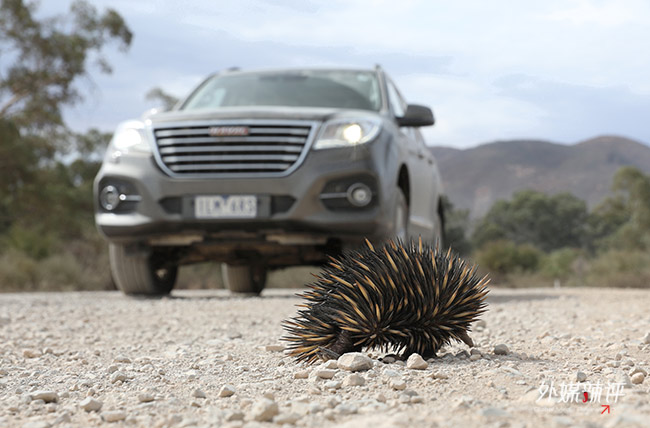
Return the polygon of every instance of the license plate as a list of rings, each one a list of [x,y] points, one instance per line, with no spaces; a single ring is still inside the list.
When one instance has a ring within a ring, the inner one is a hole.
[[[195,217],[199,219],[236,218],[254,218],[257,214],[257,198],[253,195],[221,195],[219,196],[199,196],[195,197],[194,205]]]

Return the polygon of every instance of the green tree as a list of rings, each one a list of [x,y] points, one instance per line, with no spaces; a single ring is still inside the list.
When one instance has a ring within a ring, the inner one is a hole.
[[[587,208],[585,202],[568,193],[562,193],[550,196],[534,190],[525,190],[516,193],[510,201],[498,201],[478,224],[473,235],[473,242],[478,248],[492,241],[505,239],[518,244],[530,244],[546,252],[565,247],[581,247],[584,241],[587,216]]]
[[[62,126],[61,106],[77,103],[82,97],[74,83],[81,77],[87,77],[91,64],[95,64],[103,73],[111,73],[111,67],[101,52],[106,44],[114,41],[119,43],[120,49],[125,50],[130,46],[132,34],[121,16],[112,8],[100,15],[95,8],[83,0],[78,0],[72,3],[69,14],[39,21],[34,16],[36,4],[22,0],[0,0],[0,50],[5,58],[14,60],[2,70],[0,85],[0,118],[9,118],[20,128],[32,131],[49,130]]]
[[[602,202],[590,215],[590,237],[597,247],[611,247],[620,249],[639,250],[650,250],[650,176],[644,174],[638,169],[631,167],[622,167],[614,177],[612,187],[613,194]]]
[[[90,72],[96,69],[104,73],[110,73],[111,69],[104,55],[105,47],[115,42],[121,50],[127,49],[131,43],[132,33],[120,15],[112,8],[100,13],[86,1],[80,0],[73,2],[67,15],[36,19],[37,3],[21,0],[0,0],[0,50],[3,60],[0,64],[0,179],[0,234],[5,233],[15,224],[14,236],[22,236],[20,229],[36,234],[48,224],[50,234],[60,229],[51,222],[66,222],[65,214],[72,219],[79,217],[72,210],[79,207],[79,191],[90,170],[96,170],[97,156],[89,160],[90,164],[81,166],[92,153],[97,153],[100,142],[105,142],[105,137],[97,130],[78,136],[67,128],[62,117],[62,108],[79,102],[83,97],[78,85],[80,78],[90,79]],[[62,155],[73,153],[80,161],[69,165],[61,163]],[[85,189],[83,197],[89,197]],[[43,211],[51,214],[44,217]]]

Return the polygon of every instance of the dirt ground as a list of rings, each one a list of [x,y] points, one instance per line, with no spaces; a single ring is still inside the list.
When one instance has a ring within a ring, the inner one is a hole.
[[[281,320],[296,314],[294,290],[268,290],[259,298],[230,297],[225,291],[179,291],[167,298],[151,300],[127,298],[116,292],[28,294],[0,294],[0,427],[81,427],[94,426],[129,427],[258,426],[431,427],[607,427],[650,426],[650,290],[576,289],[496,289],[490,293],[488,311],[470,333],[477,347],[471,350],[461,342],[447,347],[423,369],[407,368],[403,362],[384,363],[379,352],[367,351],[373,368],[354,373],[338,368],[336,362],[305,367],[283,353]]]

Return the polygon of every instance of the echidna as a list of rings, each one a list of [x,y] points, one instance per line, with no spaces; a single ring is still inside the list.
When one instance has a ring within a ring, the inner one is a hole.
[[[366,248],[345,254],[339,259],[332,259],[317,278],[317,282],[309,285],[310,290],[300,295],[307,300],[297,317],[282,323],[289,334],[282,339],[289,342],[290,355],[311,363],[321,358],[327,360],[348,352],[359,351],[363,348],[380,348],[402,353],[402,359],[416,352],[426,358],[433,356],[440,347],[454,339],[473,345],[467,333],[470,325],[485,309],[484,300],[488,292],[487,285],[489,281],[487,276],[480,278],[476,275],[476,266],[471,266],[450,251],[443,252],[437,247],[426,246],[420,241],[406,243],[391,241],[376,250],[368,240]]]

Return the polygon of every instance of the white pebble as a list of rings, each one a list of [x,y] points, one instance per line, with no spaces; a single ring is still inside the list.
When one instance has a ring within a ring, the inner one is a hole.
[[[220,390],[218,394],[219,397],[229,397],[235,394],[235,389],[233,386],[229,385],[224,385]]]
[[[46,403],[57,402],[59,398],[57,393],[53,391],[39,390],[31,393],[30,394],[33,400],[42,400]]]
[[[408,369],[419,370],[423,370],[427,368],[428,364],[419,354],[415,353],[410,355],[407,361],[406,366]]]
[[[431,375],[432,378],[437,379],[448,379],[449,377],[449,375],[443,372],[433,372]]]
[[[371,369],[373,366],[373,360],[366,355],[362,353],[358,352],[350,352],[352,353],[347,353],[340,356],[337,362],[338,368],[345,370],[354,372],[357,371],[362,371]]]
[[[139,402],[146,403],[154,401],[155,398],[153,394],[146,392],[140,392],[137,397]]]
[[[206,393],[200,389],[194,389],[192,395],[193,397],[198,398],[206,398]]]
[[[293,377],[296,379],[307,379],[309,375],[309,371],[305,370],[301,370],[303,371],[299,371],[295,372]]]
[[[286,349],[285,348],[283,345],[279,345],[275,344],[277,345],[267,345],[264,347],[265,351],[272,352],[282,352]]]
[[[582,382],[586,381],[587,377],[587,376],[584,372],[580,371],[579,370],[576,374],[576,381],[578,382]]]
[[[398,377],[400,376],[399,372],[396,371],[391,369],[386,369],[384,370],[383,371],[383,375],[390,377]]]
[[[499,344],[494,347],[494,354],[499,355],[506,355],[510,352],[509,351],[508,347],[504,344]]]
[[[398,390],[404,390],[406,387],[406,382],[402,379],[393,379],[390,381],[390,385],[393,389]]]
[[[126,412],[125,412],[121,410],[117,410],[113,411],[110,411],[102,412],[101,416],[104,421],[109,422],[115,422],[122,421],[126,419]]]
[[[338,389],[341,387],[342,383],[339,381],[329,381],[324,384],[326,389]]]
[[[337,361],[335,360],[328,360],[321,365],[320,368],[329,369],[337,369],[338,367]]]
[[[326,379],[332,379],[334,376],[336,372],[335,370],[325,369],[320,369],[315,371],[315,375],[319,378]]]
[[[110,378],[111,383],[115,383],[119,381],[123,381],[122,382],[126,381],[126,376],[123,372],[117,371],[118,372],[113,373]]]
[[[123,363],[131,363],[131,360],[127,357],[123,355],[118,355],[114,360],[114,362]]]
[[[630,380],[632,384],[641,384],[644,382],[645,376],[643,373],[639,372],[631,376]]]
[[[91,412],[94,411],[96,412],[100,410],[103,405],[103,403],[102,402],[91,397],[86,397],[86,398],[82,400],[79,404],[79,406],[87,412]]]
[[[251,410],[251,415],[252,419],[256,421],[263,422],[271,421],[273,417],[279,414],[279,409],[277,403],[269,399],[263,398],[254,404]]]
[[[365,378],[355,373],[348,375],[345,379],[343,383],[344,386],[363,386],[366,382]]]

